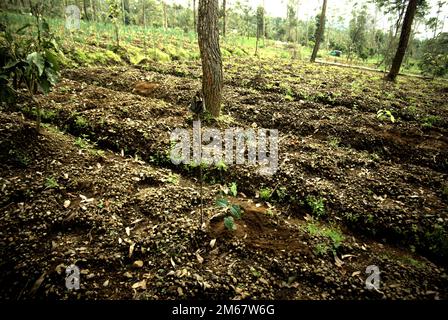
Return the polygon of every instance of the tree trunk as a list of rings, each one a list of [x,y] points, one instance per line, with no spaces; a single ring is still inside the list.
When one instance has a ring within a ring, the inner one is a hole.
[[[123,7],[123,20],[125,25],[129,25],[130,23],[130,11],[129,0],[124,0],[122,1]]]
[[[142,3],[143,9],[142,7],[143,17],[144,37],[144,50],[145,56],[147,53],[147,48],[146,35],[147,31],[146,18],[146,10],[145,1],[143,1]]]
[[[287,13],[286,17],[287,21],[287,37],[286,42],[289,42],[291,37],[291,25],[289,17],[290,4],[287,1]]]
[[[223,0],[222,6],[224,7],[222,7],[223,13],[223,37],[226,37],[226,0]]]
[[[97,0],[91,0],[91,5],[93,12],[93,21],[95,21],[96,23],[97,20],[96,5],[95,1]]]
[[[165,31],[168,27],[167,16],[167,9],[165,1],[162,1],[163,17],[163,25]]]
[[[213,117],[219,117],[221,106],[223,80],[223,76],[221,54],[219,40],[218,11],[219,9],[218,0],[199,0],[198,21],[198,37],[202,63],[203,76],[202,77],[202,88],[206,110],[210,112]]]
[[[262,32],[263,46],[265,46],[266,29],[266,23],[265,16],[266,12],[265,5],[265,0],[263,0],[262,4],[263,8],[263,12],[264,12],[263,16],[262,27]]]
[[[322,12],[321,13],[320,19],[319,28],[316,35],[315,44],[310,61],[315,62],[319,48],[323,33],[324,33],[325,27],[325,19],[327,3],[327,0],[323,0]]]
[[[309,20],[307,17],[306,24],[305,40],[305,47],[308,47],[309,35]]]
[[[255,56],[258,56],[259,39],[260,37],[260,29],[261,28],[257,27],[256,45],[255,52]]]
[[[196,0],[193,0],[193,16],[194,32],[198,33],[197,32],[197,27],[196,12]]]
[[[89,21],[89,19],[87,11],[87,1],[85,0],[83,0],[83,4],[84,14],[87,21]]]
[[[394,82],[400,70],[400,69],[408,44],[412,28],[413,21],[417,8],[418,0],[409,0],[409,2],[404,19],[398,47],[398,48],[392,63],[392,66],[386,79]]]

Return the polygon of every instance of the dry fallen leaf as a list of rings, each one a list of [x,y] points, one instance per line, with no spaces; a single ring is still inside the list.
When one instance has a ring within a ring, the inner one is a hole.
[[[125,229],[127,236],[130,236],[130,230],[132,230],[128,227],[125,228]]]
[[[344,263],[340,258],[335,255],[335,265],[338,267],[342,267]]]
[[[184,277],[184,276],[188,275],[188,270],[184,268],[185,269],[181,269],[183,270],[177,272],[176,275],[180,278]]]
[[[71,202],[70,200],[65,200],[64,203],[64,208],[68,208],[70,206]]]
[[[139,268],[143,267],[143,263],[144,264],[142,260],[136,260],[138,261],[134,261],[133,266]]]
[[[352,277],[356,276],[362,273],[360,271],[356,271],[352,273]]]
[[[171,257],[170,261],[174,269],[176,266],[176,265],[173,259]]]
[[[196,252],[196,257],[199,263],[201,264],[205,261],[204,260],[198,252]]]
[[[135,245],[135,243],[132,243],[129,248],[129,257],[131,257],[134,251]]]
[[[142,289],[146,289],[146,279],[143,280],[133,284],[132,287],[134,289],[140,288]]]
[[[217,239],[213,239],[209,242],[211,243],[209,244],[212,249],[215,245],[216,241],[216,240]]]

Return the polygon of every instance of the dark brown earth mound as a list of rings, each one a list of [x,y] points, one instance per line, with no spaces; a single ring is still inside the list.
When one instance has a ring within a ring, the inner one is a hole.
[[[169,159],[169,132],[175,128],[192,128],[187,105],[199,86],[197,65],[180,65],[182,77],[167,65],[147,65],[140,68],[82,68],[65,71],[62,80],[51,95],[38,97],[43,107],[44,130],[37,136],[32,122],[35,112],[27,100],[0,112],[0,227],[0,297],[7,299],[39,298],[80,299],[200,299],[382,299],[447,299],[448,281],[445,268],[448,255],[448,188],[446,84],[403,78],[395,85],[383,83],[375,74],[304,64],[260,68],[254,62],[226,63],[224,116],[212,125],[223,129],[232,126],[274,128],[280,130],[279,171],[272,177],[261,176],[248,166],[211,167],[204,170],[205,182],[204,211],[208,219],[220,212],[214,200],[224,197],[244,208],[244,214],[233,232],[225,227],[222,218],[210,221],[204,231],[199,229],[199,196],[198,169],[191,166],[174,166]],[[81,288],[77,293],[65,289],[65,267],[75,263],[81,269]],[[381,287],[376,291],[365,290],[366,268],[375,264],[381,271]],[[162,84],[149,98],[131,93],[134,83],[143,80]],[[392,110],[397,122],[377,118],[378,109]],[[222,193],[231,183],[238,185],[237,198]],[[262,189],[267,189],[268,196],[260,197]]]

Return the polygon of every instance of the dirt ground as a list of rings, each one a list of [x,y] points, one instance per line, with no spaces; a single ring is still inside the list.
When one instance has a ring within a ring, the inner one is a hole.
[[[170,147],[169,134],[175,128],[191,129],[192,119],[187,106],[200,84],[201,68],[197,63],[149,64],[142,66],[83,67],[65,71],[53,94],[37,97],[44,110],[44,127],[38,136],[34,129],[32,104],[23,97],[15,106],[4,106],[0,115],[0,206],[3,213],[0,217],[0,297],[4,299],[387,299],[448,299],[448,178],[448,86],[446,82],[403,77],[395,84],[382,81],[380,73],[301,63],[270,62],[245,59],[225,63],[224,114],[218,121],[208,121],[209,125],[223,129],[233,127],[278,129],[280,134],[279,169],[274,176],[260,176],[254,168],[246,166],[213,167],[205,169],[204,211],[208,219],[204,231],[199,228],[199,192],[198,169],[187,166],[173,166],[168,157]],[[233,232],[226,229],[222,219],[209,219],[220,211],[214,201],[223,197],[243,207],[244,215]],[[65,286],[65,267],[74,263],[81,269],[81,289],[69,292]],[[380,290],[365,289],[366,267],[376,264],[381,272]],[[132,93],[133,85],[141,80],[157,82],[161,85],[149,98]],[[322,215],[316,216],[309,202],[310,197],[324,201]],[[390,110],[397,121],[377,118],[377,110]],[[236,198],[225,194],[232,182],[239,189]],[[259,192],[266,187],[272,191],[269,199],[262,199]]]

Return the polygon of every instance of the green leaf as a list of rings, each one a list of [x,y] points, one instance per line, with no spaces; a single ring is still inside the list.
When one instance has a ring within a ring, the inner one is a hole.
[[[50,84],[53,85],[57,83],[58,79],[58,77],[56,73],[53,69],[49,68],[46,68],[45,71],[46,77]]]
[[[59,46],[56,40],[54,38],[53,40],[52,38],[51,43],[53,47],[56,51],[59,51]]]
[[[230,191],[233,196],[236,197],[237,195],[237,186],[235,182],[233,182],[230,187]]]
[[[241,208],[237,205],[232,205],[230,208],[230,213],[237,219],[241,219],[242,213],[242,212]]]
[[[27,56],[27,59],[28,63],[36,65],[39,71],[39,75],[40,77],[43,73],[45,66],[45,62],[44,58],[41,54],[37,52],[33,52]]]
[[[227,199],[220,199],[216,201],[216,205],[220,207],[225,208],[229,206],[229,203]]]
[[[57,70],[59,66],[59,62],[58,55],[53,52],[50,50],[46,50],[45,53],[45,58],[47,63],[50,64],[53,69]]]
[[[14,67],[18,64],[19,64],[20,61],[18,60],[13,60],[9,62],[2,68],[5,69],[9,69]]]
[[[47,33],[50,31],[49,25],[46,20],[43,20],[42,23],[42,30]]]
[[[227,229],[231,231],[235,231],[236,229],[236,225],[235,225],[233,217],[229,216],[230,217],[225,217],[224,220],[224,224]]]
[[[41,90],[44,94],[48,94],[50,92],[51,84],[47,79],[40,79],[40,82],[39,80],[38,85]]]

